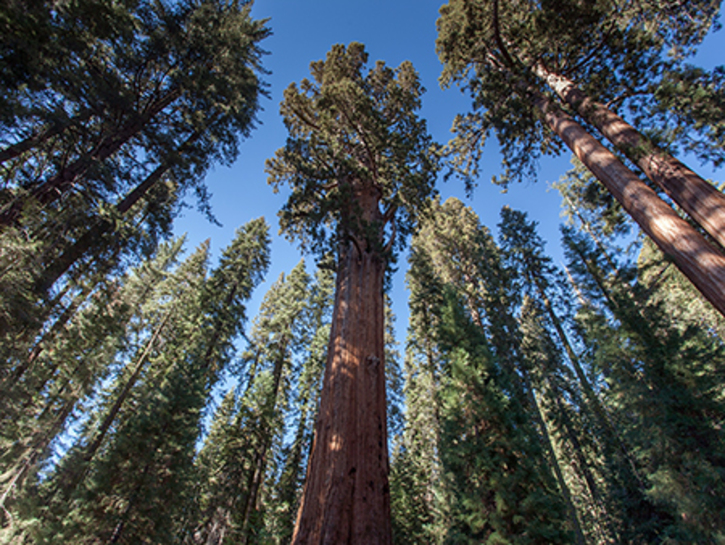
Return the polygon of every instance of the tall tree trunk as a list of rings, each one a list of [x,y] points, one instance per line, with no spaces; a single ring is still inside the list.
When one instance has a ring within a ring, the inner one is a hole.
[[[540,440],[543,448],[546,452],[550,468],[554,473],[556,480],[569,514],[569,518],[575,538],[576,545],[585,545],[586,541],[584,537],[577,511],[572,499],[571,492],[562,472],[559,460],[556,453],[549,429],[540,405],[539,396],[531,383],[527,370],[522,367],[520,368],[526,390],[528,404],[531,408],[533,418],[536,425],[540,432]]]
[[[89,110],[81,114],[64,122],[59,122],[53,123],[43,130],[11,145],[0,151],[0,164],[17,157],[23,153],[41,145],[50,139],[62,133],[66,130],[76,125],[83,123],[92,117],[92,112]]]
[[[266,470],[267,458],[267,453],[272,443],[274,418],[284,365],[287,360],[286,340],[284,336],[280,341],[281,347],[274,367],[272,388],[263,410],[260,425],[261,444],[256,453],[251,475],[251,483],[247,488],[248,492],[243,510],[242,531],[245,536],[245,543],[250,544],[256,541],[257,536],[253,532],[251,525],[253,511],[257,510],[258,495],[263,483]]]
[[[78,239],[47,267],[36,282],[34,290],[38,293],[43,293],[50,289],[61,276],[67,272],[77,261],[83,257],[93,248],[101,243],[105,235],[114,232],[114,223],[98,217],[86,232],[81,235]],[[173,160],[169,159],[161,162],[148,176],[119,202],[115,205],[116,211],[119,215],[124,215],[137,203],[159,182],[172,166]],[[199,133],[195,132],[178,148],[176,155],[183,153],[195,141],[200,137]]]
[[[388,479],[389,467],[387,441],[384,353],[384,312],[383,289],[385,262],[378,252],[348,237],[340,245],[332,325],[316,432],[308,466],[308,472],[292,543],[297,544],[347,544],[386,545],[391,543],[390,495]]]
[[[42,205],[51,204],[63,196],[92,166],[105,160],[112,156],[125,144],[142,130],[150,120],[175,101],[180,95],[180,90],[174,89],[155,102],[145,111],[115,133],[104,135],[92,151],[82,156],[53,176],[31,190],[30,197]],[[0,212],[0,226],[8,226],[15,222],[19,217],[26,202],[26,197],[20,197],[9,204],[5,209]]]
[[[604,105],[591,99],[570,80],[561,75],[550,72],[541,64],[534,66],[534,72],[541,78],[568,104],[573,108],[586,120],[593,125],[619,150],[640,167],[647,177],[662,189],[689,215],[725,249],[725,195],[678,160],[662,150],[628,123]]]
[[[626,446],[612,424],[608,414],[590,383],[582,367],[579,359],[570,343],[568,338],[539,278],[530,278],[534,283],[559,339],[565,350],[587,399],[589,406],[596,416],[606,435],[606,441],[615,446],[623,458],[628,464],[632,472],[643,491],[646,489],[637,469],[635,462]]]
[[[88,465],[95,456],[117,416],[137,381],[160,334],[171,316],[171,312],[169,310],[156,328],[141,354],[130,376],[117,395],[113,404],[96,431],[94,439],[85,449],[80,461],[76,463],[75,467],[68,468],[67,474],[59,480],[58,487],[68,496],[82,480],[85,475]]]
[[[666,255],[671,256],[676,265],[712,305],[725,317],[725,257],[708,244],[704,237],[682,218],[613,154],[568,115],[541,94],[533,94],[533,102],[543,115],[547,124],[561,138],[580,160],[601,182],[644,231]]]

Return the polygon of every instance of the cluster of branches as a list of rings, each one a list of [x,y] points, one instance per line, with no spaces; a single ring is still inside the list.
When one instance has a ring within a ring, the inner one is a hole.
[[[209,216],[204,176],[211,164],[235,160],[239,140],[251,132],[263,90],[259,42],[270,33],[263,23],[250,18],[251,3],[243,1],[190,0],[170,1],[128,1],[86,0],[74,2],[9,2],[3,8],[0,65],[0,166],[3,183],[0,192],[0,232],[3,248],[0,281],[6,294],[0,323],[11,341],[32,323],[29,309],[50,292],[82,276],[124,270],[126,259],[153,252],[159,239],[169,237],[171,224],[187,192],[195,191]],[[34,317],[41,322],[47,316],[47,304]]]
[[[511,543],[716,543],[722,539],[725,454],[721,434],[725,410],[720,392],[725,351],[721,318],[649,241],[641,246],[638,262],[627,261],[600,219],[592,224],[583,214],[562,232],[568,259],[565,277],[546,256],[535,226],[523,213],[503,208],[498,244],[461,201],[433,202],[429,219],[413,242],[408,279],[412,312],[405,366],[406,423],[397,441],[392,464],[393,516],[396,543],[482,542]],[[584,196],[581,171],[573,171],[565,183],[570,195]]]

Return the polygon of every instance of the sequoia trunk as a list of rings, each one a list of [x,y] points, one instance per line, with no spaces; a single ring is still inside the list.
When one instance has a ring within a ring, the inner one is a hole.
[[[543,114],[546,122],[595,176],[609,191],[640,227],[675,264],[712,305],[725,317],[725,257],[708,244],[704,237],[683,219],[650,188],[631,171],[612,153],[569,116],[541,94],[535,94],[532,99]]]
[[[571,81],[560,75],[549,72],[541,65],[536,65],[535,71],[565,102],[571,106],[585,119],[592,124],[618,149],[639,166],[648,178],[663,190],[690,216],[725,249],[725,195],[682,163],[656,146],[652,142],[604,105],[592,100]]]
[[[385,261],[378,251],[348,236],[340,245],[332,326],[319,412],[305,486],[292,542],[299,545],[322,544],[336,545],[353,544],[378,545],[391,543],[390,500],[389,492],[384,359],[384,311],[383,288]]]

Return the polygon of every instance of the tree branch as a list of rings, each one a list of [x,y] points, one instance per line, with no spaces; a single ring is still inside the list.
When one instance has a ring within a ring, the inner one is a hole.
[[[516,65],[508,51],[503,41],[500,30],[499,13],[499,0],[494,0],[493,5],[493,19],[494,37],[505,62],[510,68],[514,68]]]

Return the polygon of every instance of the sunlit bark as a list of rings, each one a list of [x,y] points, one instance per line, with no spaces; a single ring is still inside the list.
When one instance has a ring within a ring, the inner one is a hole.
[[[374,246],[351,236],[340,243],[333,319],[319,413],[306,481],[293,539],[293,544],[391,544],[389,474],[387,441],[384,354],[384,311],[383,288],[385,260]],[[378,207],[378,193],[368,187],[357,198],[365,219],[382,220]]]

